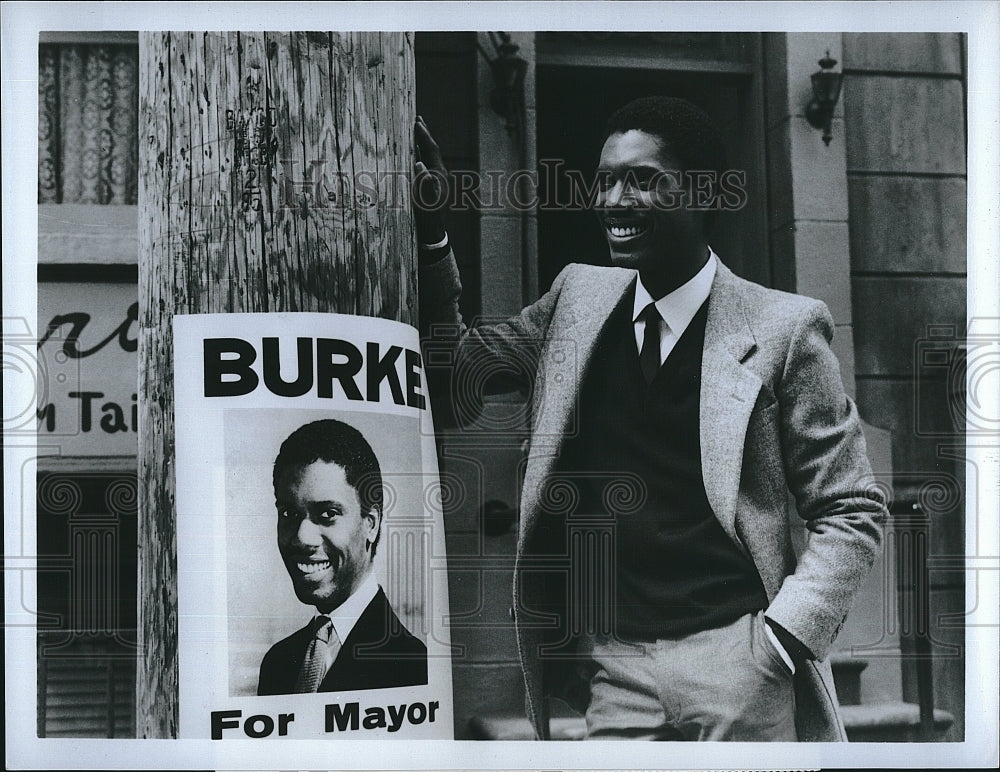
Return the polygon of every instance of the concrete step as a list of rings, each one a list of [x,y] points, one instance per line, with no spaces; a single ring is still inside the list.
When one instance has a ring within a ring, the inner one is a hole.
[[[886,702],[857,705],[843,705],[841,710],[849,740],[853,742],[919,742],[919,709],[917,705],[903,702]],[[534,740],[534,734],[529,721],[522,716],[486,715],[472,718],[469,723],[470,739],[491,740]],[[583,717],[553,717],[550,722],[550,732],[553,740],[580,740],[585,734],[585,722]],[[940,738],[953,722],[953,716],[944,710],[935,710],[935,730]]]
[[[868,661],[859,657],[855,657],[847,653],[836,653],[830,656],[830,662],[833,674],[837,695],[841,706],[861,704],[861,674],[868,665]]]
[[[849,740],[853,742],[921,742],[919,707],[915,704],[900,701],[841,706],[841,710]],[[934,719],[935,739],[940,740],[955,718],[949,712],[939,709],[934,709]]]
[[[535,739],[531,725],[527,718],[520,716],[485,715],[471,718],[469,724],[470,738],[480,740],[531,740]],[[587,731],[583,717],[573,717],[553,717],[550,721],[550,734],[554,740],[581,740]]]

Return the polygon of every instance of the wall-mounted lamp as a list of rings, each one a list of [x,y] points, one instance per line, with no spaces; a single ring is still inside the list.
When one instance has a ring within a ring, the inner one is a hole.
[[[480,52],[490,65],[494,83],[490,101],[492,110],[505,119],[505,126],[509,132],[519,135],[523,124],[524,102],[524,80],[529,63],[522,57],[518,55],[519,47],[511,41],[510,33],[502,32],[489,32],[494,51],[492,58],[477,42]]]
[[[836,72],[832,69],[837,63],[827,50],[826,56],[818,61],[821,69],[811,76],[813,96],[806,109],[806,117],[808,121],[814,128],[823,129],[823,141],[828,146],[832,138],[831,125],[834,111],[839,98],[843,77],[843,72]]]

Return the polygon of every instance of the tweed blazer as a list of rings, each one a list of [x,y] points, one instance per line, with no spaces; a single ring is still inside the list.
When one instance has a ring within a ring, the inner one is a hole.
[[[797,637],[817,657],[798,668],[795,681],[797,730],[801,740],[845,740],[827,655],[860,586],[879,553],[888,508],[873,480],[857,409],[844,391],[837,361],[830,347],[834,321],[822,302],[766,288],[735,276],[720,260],[709,298],[701,374],[700,447],[703,481],[711,508],[732,541],[756,565],[768,598],[767,616]],[[546,487],[565,439],[576,431],[578,394],[598,337],[616,304],[635,286],[635,271],[573,264],[562,271],[544,297],[503,323],[466,330],[456,307],[462,286],[451,256],[420,270],[421,325],[434,344],[454,346],[452,398],[466,415],[473,413],[483,389],[453,387],[483,382],[477,373],[499,373],[509,380],[500,387],[522,386],[529,392],[532,410],[531,441],[522,487],[514,587],[515,627],[526,689],[526,709],[540,739],[547,737],[547,694],[567,694],[571,688],[547,678],[537,653],[543,637],[536,625],[525,624],[521,600],[525,592],[520,570],[545,504]],[[797,557],[792,545],[788,491],[809,532],[806,547]]]

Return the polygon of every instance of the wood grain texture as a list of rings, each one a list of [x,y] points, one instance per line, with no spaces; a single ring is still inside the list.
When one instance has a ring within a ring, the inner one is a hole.
[[[178,725],[177,628],[172,315],[231,312],[327,311],[384,317],[410,323],[416,322],[415,241],[407,187],[413,165],[414,71],[411,33],[140,33],[140,189],[139,193],[140,297],[140,394],[139,673],[136,696],[139,737],[176,737]]]

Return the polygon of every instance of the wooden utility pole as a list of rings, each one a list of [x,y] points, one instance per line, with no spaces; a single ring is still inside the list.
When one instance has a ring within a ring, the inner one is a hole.
[[[139,390],[139,651],[137,689],[137,732],[140,737],[175,737],[178,729],[177,570],[175,488],[172,321],[174,314],[321,311],[372,315],[416,324],[415,243],[406,185],[413,167],[412,130],[415,115],[413,41],[409,33],[179,33],[142,33],[140,41],[139,291],[140,295]]]

